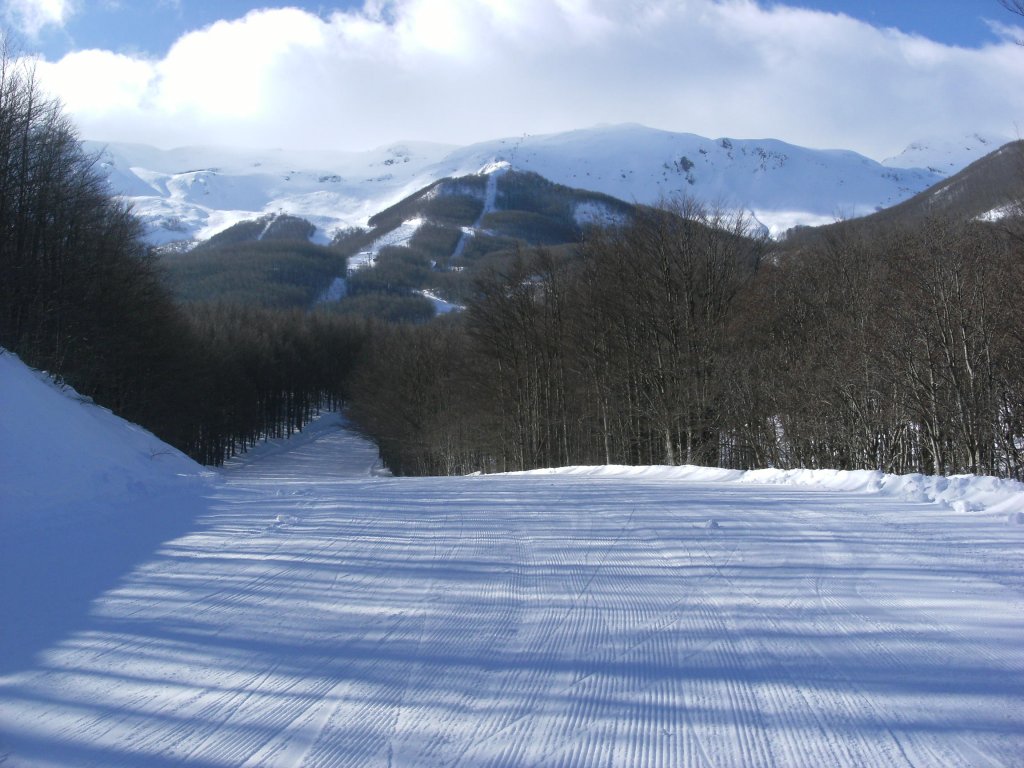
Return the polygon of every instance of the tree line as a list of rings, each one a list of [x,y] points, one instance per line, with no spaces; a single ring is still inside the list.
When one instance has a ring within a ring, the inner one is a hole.
[[[541,249],[523,252],[512,267],[479,280],[465,317],[419,328],[390,330],[377,336],[353,383],[353,415],[379,445],[396,472],[417,473],[517,470],[565,464],[693,463],[726,467],[808,467],[950,474],[967,472],[1024,478],[1024,325],[1019,320],[1019,293],[1024,281],[1023,241],[1004,225],[923,219],[883,228],[852,221],[777,245],[755,236],[744,216],[714,210],[691,200],[639,213],[628,227],[593,232],[569,257]]]

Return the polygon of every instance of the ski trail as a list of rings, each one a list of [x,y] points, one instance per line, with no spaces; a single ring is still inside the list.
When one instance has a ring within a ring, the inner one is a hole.
[[[496,210],[496,205],[499,179],[510,169],[508,165],[495,164],[487,169],[487,183],[485,191],[483,209],[471,228],[464,228],[451,258],[456,259],[462,256],[469,241],[481,228],[485,217]]]
[[[258,241],[262,241],[267,233],[273,225],[276,220],[277,216],[275,215],[271,215],[261,231],[258,235],[256,239]]]
[[[207,512],[190,534],[166,543],[118,586],[100,598],[83,628],[47,652],[32,670],[0,679],[0,754],[12,765],[462,766],[680,767],[699,766],[1015,766],[1024,752],[1024,580],[1018,540],[993,523],[947,525],[925,506],[849,494],[789,488],[546,475],[403,479],[380,477],[376,450],[348,432],[324,427],[226,469]]]

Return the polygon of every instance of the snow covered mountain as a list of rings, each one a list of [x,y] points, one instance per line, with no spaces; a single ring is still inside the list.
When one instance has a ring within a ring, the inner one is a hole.
[[[335,229],[361,223],[386,206],[425,184],[418,182],[435,178],[431,168],[454,148],[427,144],[397,145],[363,153],[318,152],[242,151],[226,148],[191,147],[164,151],[143,145],[85,142],[86,150],[100,153],[101,165],[109,176],[111,191],[127,198],[147,226],[149,241],[157,245],[184,240],[205,240],[241,221],[256,219],[267,213],[287,213],[306,219],[318,227],[314,242],[328,243]]]
[[[929,216],[953,215],[965,219],[979,219],[993,221],[1020,210],[1020,200],[1024,199],[1024,175],[1020,172],[1024,165],[1024,141],[1014,141],[1002,145],[964,168],[910,199],[865,218],[863,222],[872,224],[914,220]]]
[[[921,168],[945,175],[953,175],[975,161],[1014,140],[1013,137],[974,133],[953,138],[939,137],[913,142],[903,152],[896,156],[883,161],[883,165],[892,168],[904,169]]]
[[[206,239],[238,222],[277,212],[306,218],[316,226],[315,242],[327,242],[338,229],[365,225],[371,216],[442,178],[470,175],[496,162],[506,162],[516,171],[531,171],[559,184],[610,195],[628,202],[651,204],[663,198],[687,194],[707,201],[750,210],[775,233],[797,224],[821,224],[839,217],[859,216],[904,201],[993,149],[997,139],[977,136],[971,141],[919,143],[882,164],[850,151],[806,149],[775,140],[714,139],[622,124],[549,135],[501,139],[463,147],[412,142],[359,153],[258,151],[198,147],[164,150],[139,145],[86,142],[87,149],[99,153],[113,191],[129,199],[148,227],[148,239],[155,244]]]

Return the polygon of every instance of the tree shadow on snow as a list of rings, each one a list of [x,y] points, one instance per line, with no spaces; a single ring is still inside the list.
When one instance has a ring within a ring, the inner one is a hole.
[[[99,508],[87,506],[71,515],[49,515],[42,519],[27,519],[0,515],[0,676],[34,667],[37,655],[84,626],[94,600],[113,587],[137,566],[147,560],[162,543],[189,532],[199,514],[208,507],[207,488],[198,484],[179,491],[122,501]]]

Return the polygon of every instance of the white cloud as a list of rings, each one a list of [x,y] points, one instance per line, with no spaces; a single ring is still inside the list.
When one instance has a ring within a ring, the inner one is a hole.
[[[75,10],[73,0],[3,0],[2,6],[4,19],[14,28],[31,38],[36,38],[43,29],[48,26],[62,27]]]
[[[986,19],[985,21],[990,30],[1003,40],[1020,44],[1024,39],[1024,26],[1009,24],[991,19]]]
[[[111,115],[128,114],[144,109],[153,76],[152,67],[147,62],[107,51],[87,50],[71,53],[63,59],[60,66],[50,67],[44,64],[46,86],[60,95],[65,106],[70,113],[83,121],[95,120],[106,121]]]
[[[879,158],[894,154],[917,137],[978,131],[1009,135],[1024,118],[1024,48],[1009,40],[977,49],[951,47],[891,30],[881,30],[846,17],[776,5],[766,8],[751,0],[370,0],[360,11],[337,12],[325,18],[294,9],[262,10],[182,36],[162,60],[129,59],[102,52],[79,53],[39,67],[44,81],[61,96],[88,138],[181,144],[362,148],[409,138],[459,143],[525,133],[542,133],[608,122],[633,122],[711,136],[774,137],[815,147],[850,147]]]

